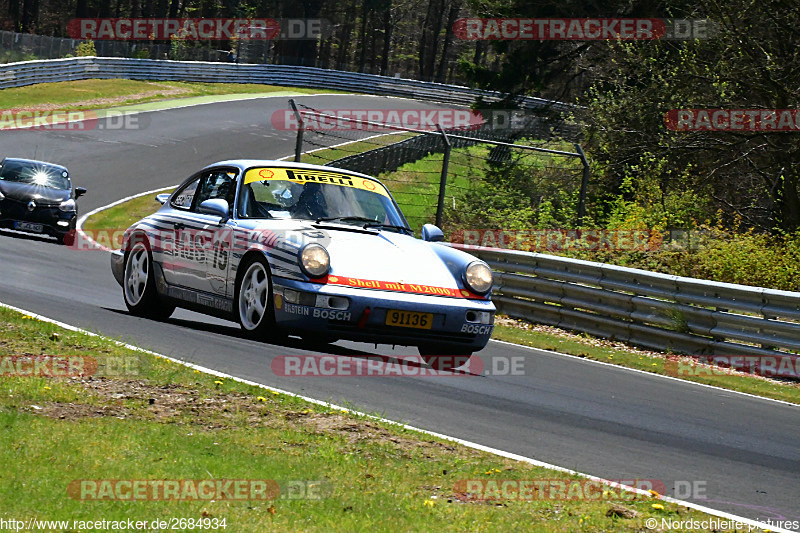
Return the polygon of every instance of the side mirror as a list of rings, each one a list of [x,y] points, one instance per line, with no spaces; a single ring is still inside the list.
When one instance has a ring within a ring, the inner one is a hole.
[[[156,194],[155,200],[161,204],[162,205],[164,205],[169,198],[170,197],[170,193],[162,193],[157,195]]]
[[[440,242],[444,241],[444,236],[442,230],[436,226],[432,224],[424,224],[421,231],[422,240],[430,242]]]
[[[76,199],[87,193],[87,189],[86,189],[82,187],[76,187],[75,190],[75,197]]]
[[[203,201],[199,206],[198,213],[222,217],[221,224],[227,221],[229,217],[229,206],[227,201],[222,199],[211,199]]]

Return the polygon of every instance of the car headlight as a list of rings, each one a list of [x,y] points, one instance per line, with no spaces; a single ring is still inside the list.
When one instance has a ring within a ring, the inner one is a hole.
[[[330,266],[330,258],[326,249],[321,245],[314,243],[310,243],[303,247],[300,253],[300,265],[303,271],[311,278],[318,278],[327,274]]]
[[[493,281],[492,272],[490,268],[483,261],[474,261],[465,268],[464,279],[468,287],[477,294],[485,294],[491,289]]]
[[[59,205],[59,209],[64,212],[74,212],[76,209],[76,204],[74,200],[73,199],[69,199],[65,201],[64,201]]]

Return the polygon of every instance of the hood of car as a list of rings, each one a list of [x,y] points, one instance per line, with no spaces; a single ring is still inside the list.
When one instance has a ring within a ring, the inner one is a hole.
[[[0,190],[6,197],[20,201],[27,201],[33,200],[42,205],[56,205],[70,198],[72,192],[68,190],[50,188],[29,184],[4,181],[0,181]]]
[[[458,288],[453,272],[436,252],[437,245],[416,239],[410,236],[388,231],[368,233],[328,230],[331,239],[326,246],[331,257],[331,275],[366,280],[407,283],[450,288]]]

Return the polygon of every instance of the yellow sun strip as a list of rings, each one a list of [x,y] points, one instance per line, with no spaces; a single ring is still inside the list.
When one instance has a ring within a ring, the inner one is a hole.
[[[259,181],[276,180],[288,181],[299,184],[312,183],[324,183],[365,190],[389,197],[389,193],[382,184],[374,180],[332,172],[304,169],[270,168],[255,168],[247,171],[243,183],[247,184]]]

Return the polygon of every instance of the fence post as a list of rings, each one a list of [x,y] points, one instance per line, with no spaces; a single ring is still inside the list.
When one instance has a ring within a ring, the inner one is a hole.
[[[451,149],[451,143],[441,125],[437,124],[437,127],[442,136],[445,147],[441,172],[436,215],[436,226],[441,228],[442,224],[443,210],[449,161]]]
[[[289,103],[294,112],[296,118],[298,122],[298,130],[296,138],[295,155],[294,162],[301,162],[301,156],[303,145],[304,123],[301,115],[298,110],[296,105],[294,99],[289,99]]]
[[[588,161],[580,145],[575,142],[574,146],[580,158],[583,165],[582,180],[579,195],[579,200],[577,218],[577,227],[582,227],[586,206],[585,207],[588,186],[590,175],[590,169]]]

